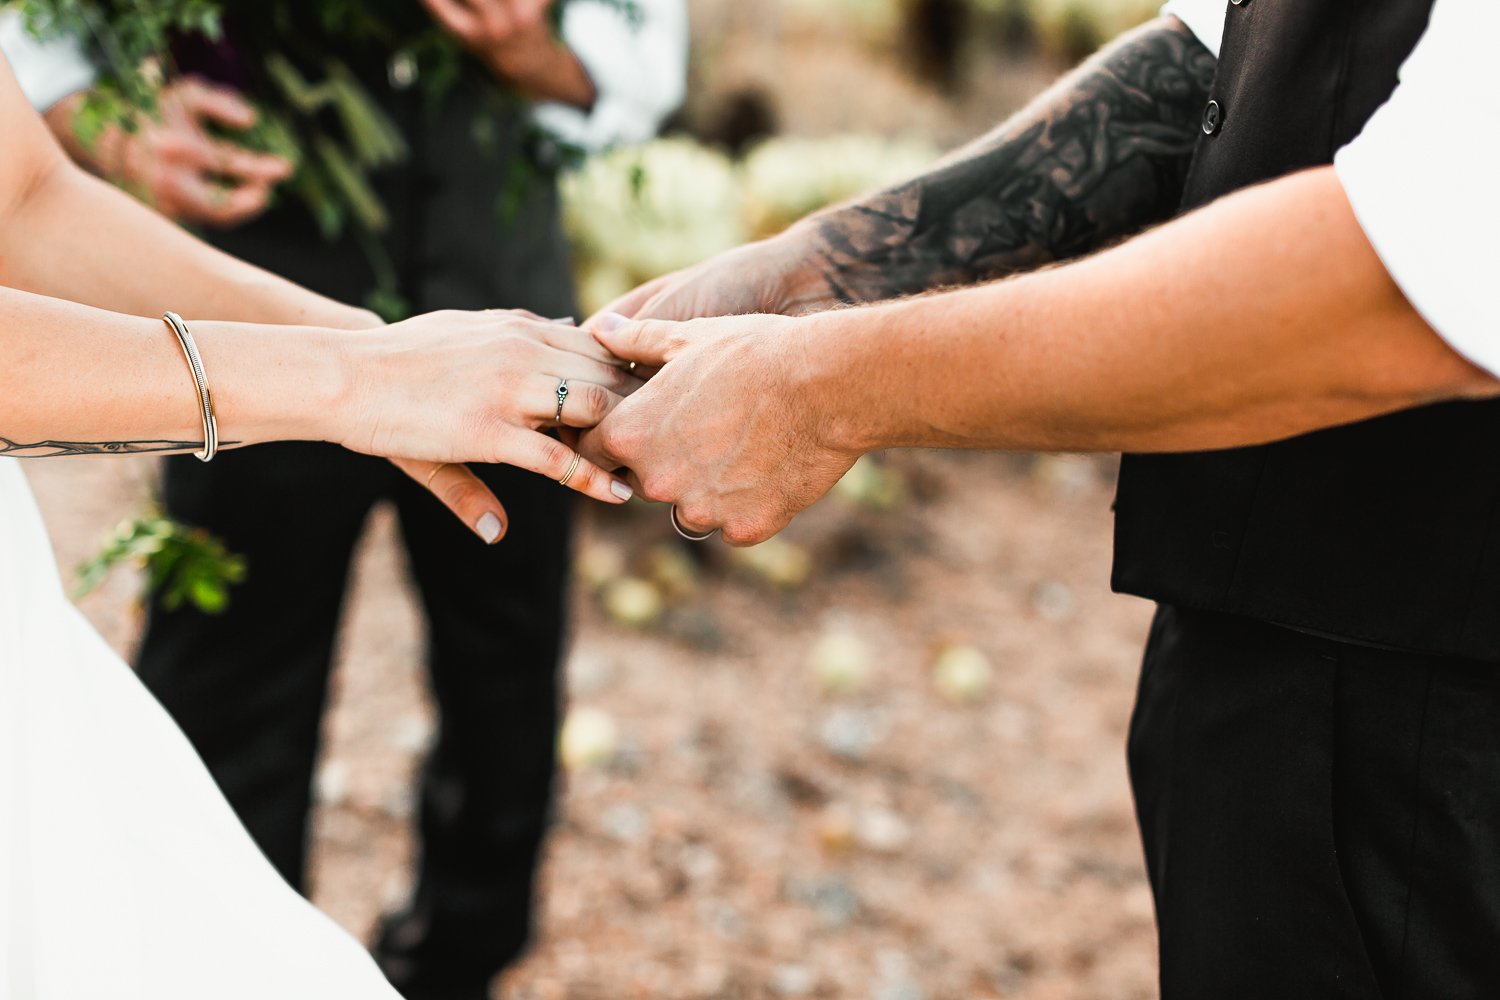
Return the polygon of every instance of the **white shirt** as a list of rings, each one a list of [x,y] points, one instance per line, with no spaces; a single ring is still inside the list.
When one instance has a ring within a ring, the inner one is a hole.
[[[594,106],[587,112],[563,103],[546,102],[534,108],[535,121],[562,141],[594,153],[618,144],[647,142],[685,98],[689,38],[686,0],[634,0],[638,23],[615,4],[592,0],[572,0],[564,9],[561,35],[588,73],[598,93]],[[65,97],[93,85],[94,68],[74,37],[42,43],[26,33],[19,11],[0,11],[0,46],[32,106],[42,112]]]
[[[1500,98],[1487,74],[1495,37],[1500,37],[1500,5],[1493,0],[1436,0],[1427,30],[1400,70],[1398,87],[1356,138],[1336,152],[1334,167],[1361,225],[1395,282],[1422,316],[1455,350],[1493,374],[1500,375],[1500,209],[1500,136],[1494,125],[1500,117]],[[1177,15],[1217,56],[1227,15],[1226,0],[1170,0],[1161,13]]]

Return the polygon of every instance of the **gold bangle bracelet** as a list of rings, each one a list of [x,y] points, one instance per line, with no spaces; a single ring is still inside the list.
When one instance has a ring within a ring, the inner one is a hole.
[[[191,370],[197,392],[203,429],[204,445],[201,451],[194,453],[197,458],[206,463],[214,458],[218,449],[218,430],[208,383],[199,353],[188,329],[179,315],[169,311],[162,317],[175,334]]]

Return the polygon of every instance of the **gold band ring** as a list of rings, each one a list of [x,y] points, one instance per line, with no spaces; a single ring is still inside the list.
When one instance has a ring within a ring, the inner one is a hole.
[[[559,480],[559,484],[565,486],[573,476],[579,465],[581,460],[581,453],[575,451],[573,460],[566,474]]]
[[[431,488],[431,482],[437,473],[451,463],[440,463],[431,470],[425,481],[425,486],[430,492]]]

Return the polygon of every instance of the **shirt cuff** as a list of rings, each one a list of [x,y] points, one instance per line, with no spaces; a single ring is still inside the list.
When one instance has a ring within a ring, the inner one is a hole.
[[[1218,59],[1227,15],[1224,0],[1171,0],[1160,9],[1161,16],[1174,15],[1185,24],[1205,47]]]
[[[14,10],[0,11],[0,46],[28,102],[39,112],[44,112],[68,96],[91,87],[95,80],[95,69],[76,38],[70,35],[46,41],[39,41],[27,31],[21,12]]]
[[[636,0],[640,23],[612,4],[575,0],[563,10],[562,37],[592,79],[598,96],[589,112],[552,101],[536,106],[534,120],[561,141],[595,153],[616,144],[644,142],[654,137],[662,122],[680,105],[685,95],[688,40],[686,7],[682,0]]]

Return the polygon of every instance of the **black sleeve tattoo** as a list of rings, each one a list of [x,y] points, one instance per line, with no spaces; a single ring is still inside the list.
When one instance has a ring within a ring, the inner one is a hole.
[[[0,456],[31,458],[57,457],[82,455],[131,454],[198,451],[203,448],[203,441],[146,440],[111,442],[78,442],[50,440],[30,443],[14,441],[0,436]],[[239,442],[220,442],[220,448],[231,446]]]
[[[1086,253],[1176,213],[1216,66],[1215,57],[1174,18],[1150,23],[1111,44],[995,131],[918,178],[813,219],[816,264],[836,298],[849,303],[874,301],[946,286],[976,283]]]

